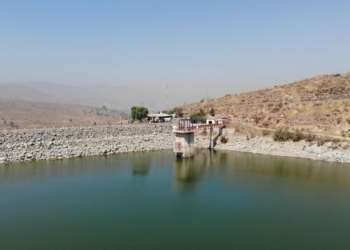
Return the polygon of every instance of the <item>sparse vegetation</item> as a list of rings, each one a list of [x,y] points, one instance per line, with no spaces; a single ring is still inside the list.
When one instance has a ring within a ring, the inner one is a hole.
[[[208,135],[207,134],[207,130],[205,128],[200,134],[204,136]]]
[[[211,116],[215,116],[215,111],[212,107],[209,112],[209,113]]]
[[[220,141],[221,143],[226,144],[228,142],[228,138],[223,135],[222,137],[221,135]]]
[[[270,135],[270,131],[268,130],[262,130],[262,135],[265,136]]]
[[[193,123],[205,123],[206,119],[206,115],[204,111],[201,108],[200,111],[191,115],[190,117]]]
[[[298,129],[293,133],[291,133],[292,138],[293,142],[297,142],[303,139],[303,135]]]
[[[298,130],[297,130],[294,132],[292,132],[288,131],[288,128],[280,128],[276,130],[273,136],[274,141],[284,142],[285,141],[292,140],[293,142],[297,142],[303,139],[303,134]]]
[[[315,135],[309,133],[304,135],[304,140],[308,142],[314,141],[316,137],[315,136]]]
[[[179,107],[175,107],[177,108],[174,108],[167,113],[171,114],[175,114],[177,116],[175,117],[179,117],[182,118],[184,114],[183,109]]]
[[[262,123],[262,125],[263,127],[268,128],[269,126],[269,122],[265,121]]]

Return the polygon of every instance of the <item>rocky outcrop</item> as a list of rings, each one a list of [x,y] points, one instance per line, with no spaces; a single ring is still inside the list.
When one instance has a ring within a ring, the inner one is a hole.
[[[17,130],[7,131],[0,131],[0,163],[24,161],[41,160],[71,158],[92,155],[98,155],[128,152],[152,150],[168,149],[172,148],[172,142],[174,137],[171,131],[172,127],[168,124],[143,124],[141,125],[127,125],[88,127],[56,128],[50,129]]]

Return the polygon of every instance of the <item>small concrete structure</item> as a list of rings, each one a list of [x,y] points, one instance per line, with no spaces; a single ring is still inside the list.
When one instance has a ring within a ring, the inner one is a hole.
[[[206,124],[224,124],[228,123],[228,118],[224,117],[225,118],[207,118],[206,120]]]
[[[194,128],[192,122],[187,118],[182,118],[181,120],[180,118],[178,125],[173,126],[173,131],[175,134],[175,140],[173,144],[174,151],[178,157],[190,157],[194,156],[195,147],[194,142]]]

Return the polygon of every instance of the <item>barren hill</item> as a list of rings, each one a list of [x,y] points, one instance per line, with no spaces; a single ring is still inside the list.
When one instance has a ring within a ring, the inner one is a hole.
[[[28,82],[26,83],[0,83],[0,98],[6,99],[26,101],[50,103],[70,104],[74,104],[97,107],[101,107],[104,105],[109,108],[116,109],[125,112],[130,112],[129,106],[133,103],[139,103],[139,99],[132,93],[137,93],[133,88],[126,86],[99,85],[87,86],[73,86],[62,84],[58,84],[46,82]]]
[[[100,108],[70,104],[38,103],[39,102],[20,101],[4,99],[0,99],[0,129],[30,128],[55,127],[66,126],[86,126],[104,124],[119,124],[125,115],[115,110],[106,109],[106,107]]]
[[[209,114],[211,107],[215,110],[215,117],[222,116],[231,118],[235,122],[239,122],[253,126],[269,128],[286,127],[292,130],[296,129],[332,135],[340,135],[347,136],[350,128],[350,72],[346,74],[323,75],[312,78],[299,81],[289,84],[241,94],[228,95],[218,99],[182,106],[186,116],[197,112],[201,109]]]

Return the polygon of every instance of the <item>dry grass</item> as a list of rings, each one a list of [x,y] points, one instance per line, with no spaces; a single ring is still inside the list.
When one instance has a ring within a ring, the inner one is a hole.
[[[298,129],[315,133],[320,133],[336,135],[336,131],[347,131],[350,124],[350,114],[346,111],[350,105],[350,73],[338,76],[330,75],[323,75],[289,84],[251,92],[247,93],[232,95],[229,98],[225,97],[214,100],[182,106],[184,110],[192,110],[187,115],[191,113],[196,112],[200,109],[207,110],[214,108],[216,112],[216,117],[224,116],[229,117],[235,122],[248,123],[255,126],[255,121],[254,117],[259,117],[259,122],[257,126],[265,127],[269,126],[288,127],[292,130]]]

